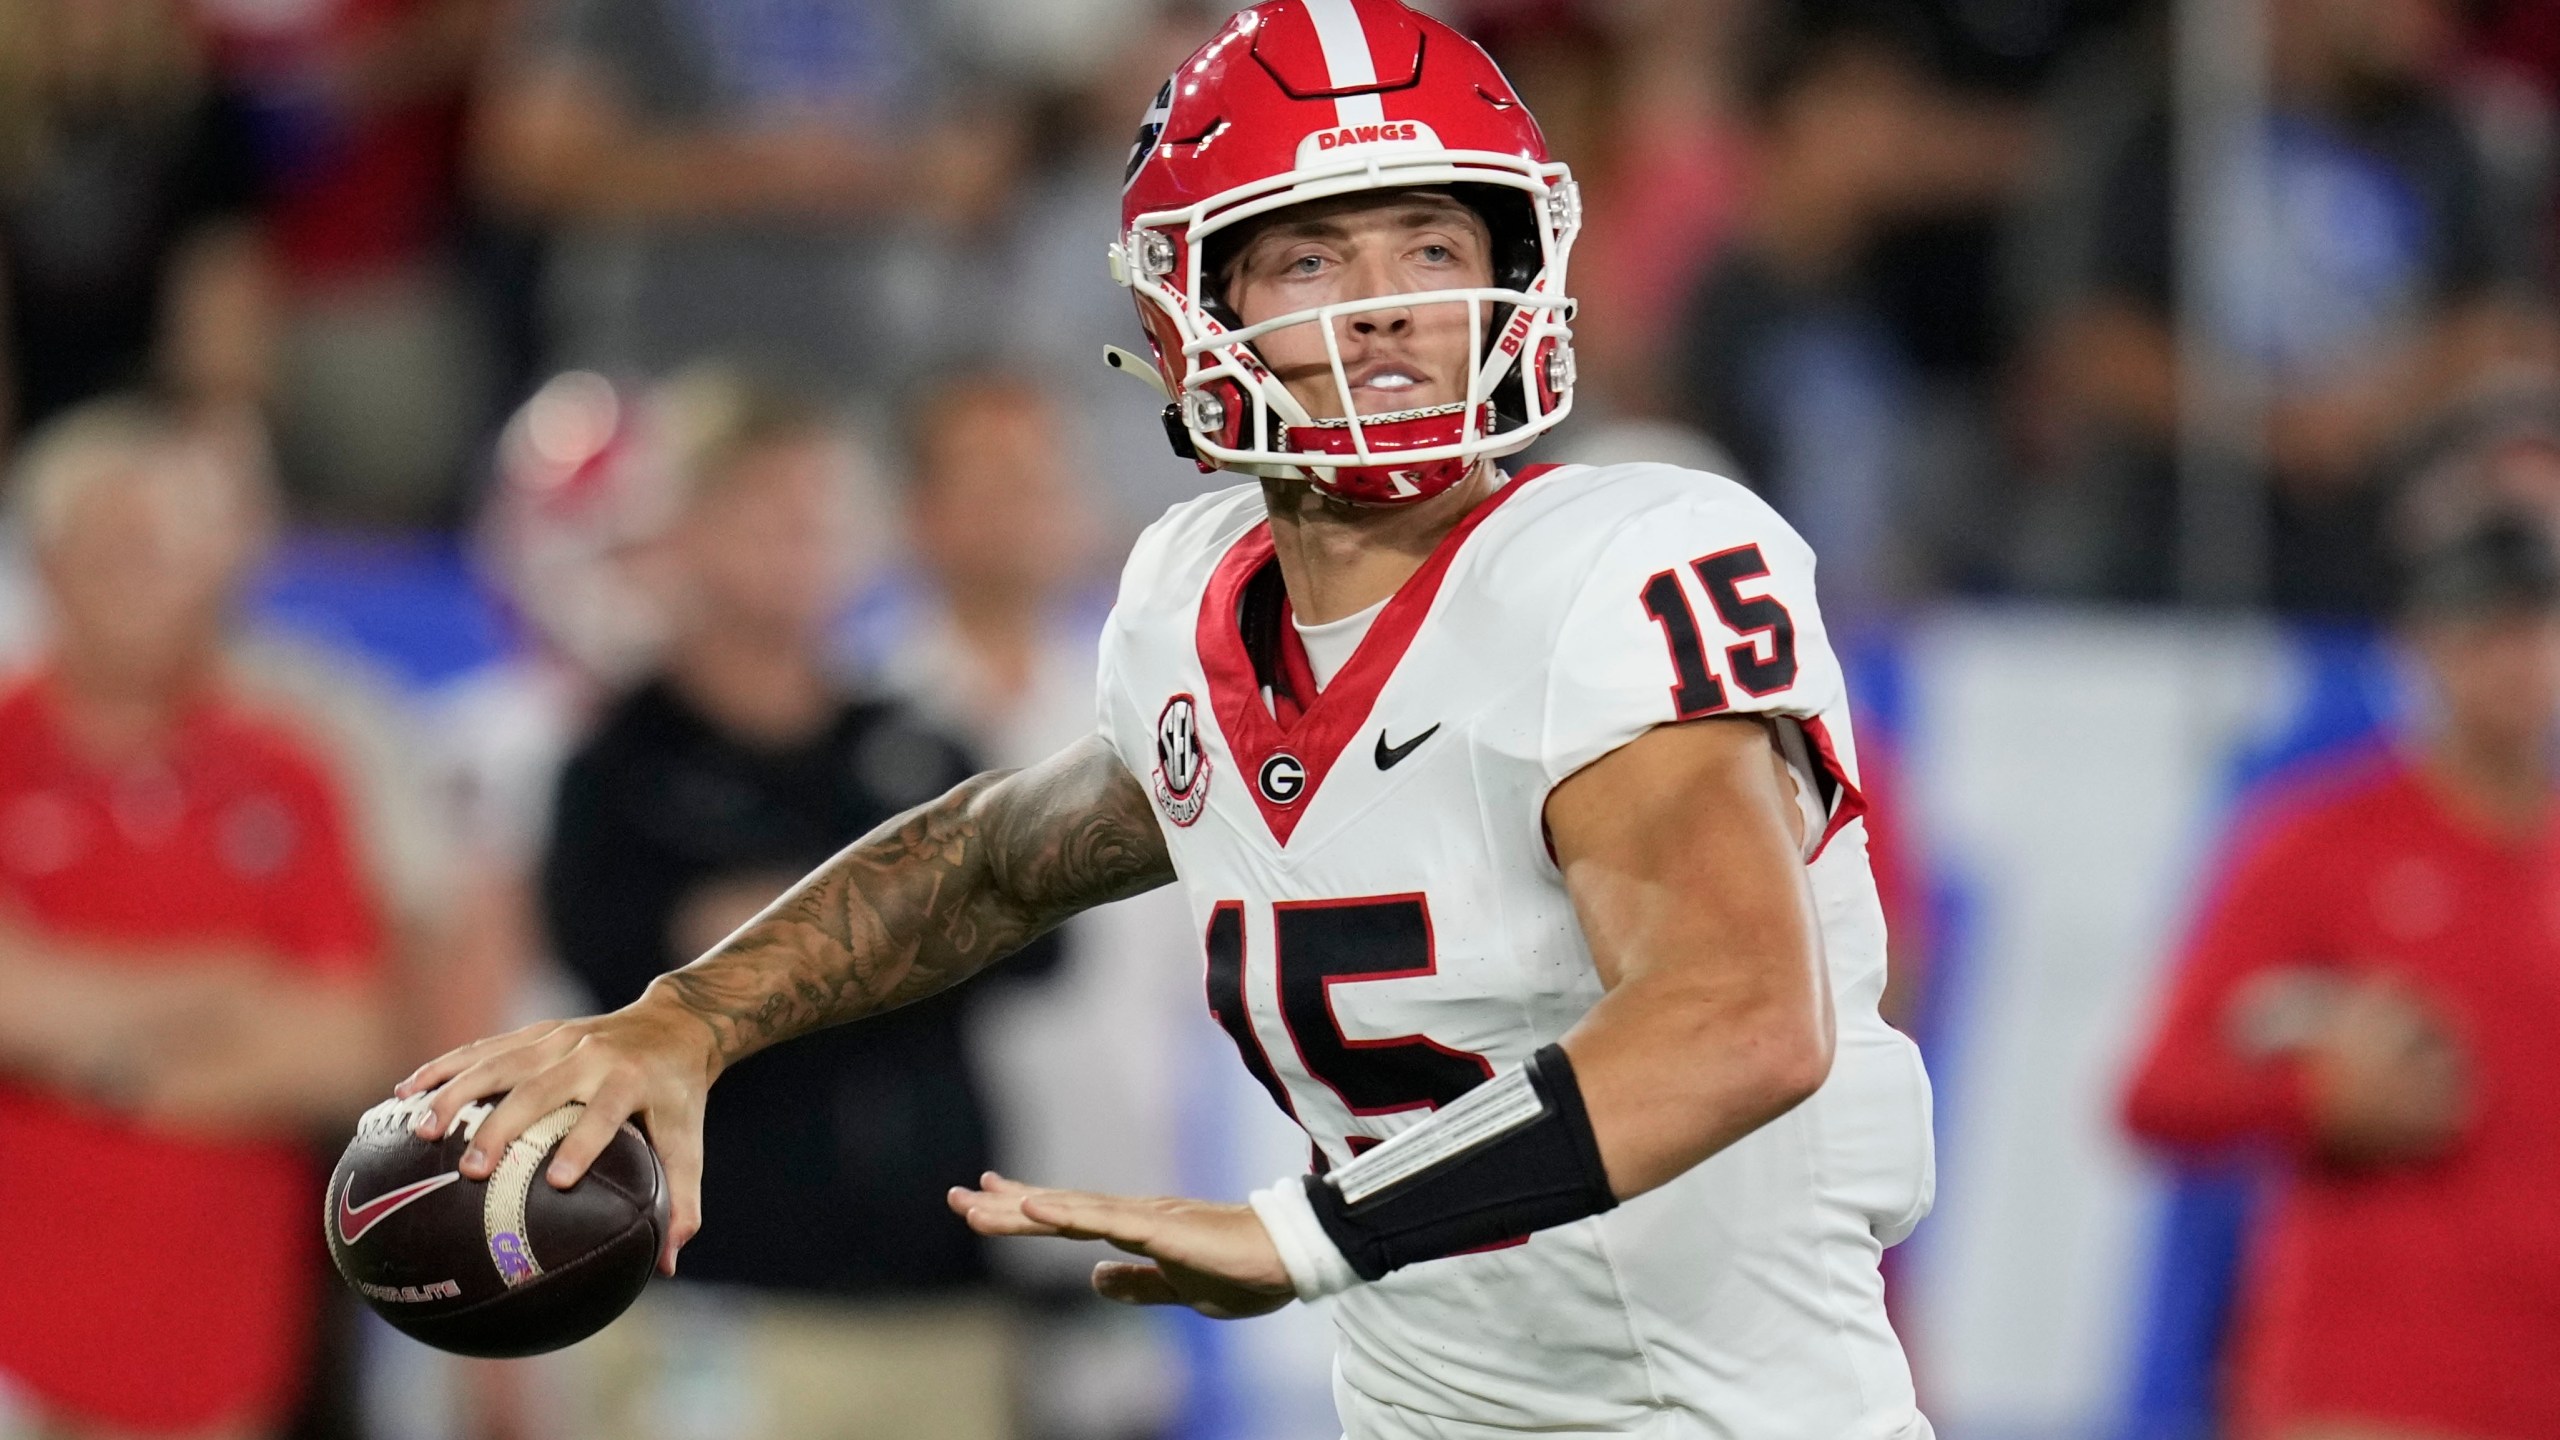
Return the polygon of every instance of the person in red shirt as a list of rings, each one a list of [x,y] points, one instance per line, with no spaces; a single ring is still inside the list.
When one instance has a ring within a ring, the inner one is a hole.
[[[2560,1045],[2560,814],[2553,805],[2555,723],[2560,723],[2560,570],[2542,530],[2496,519],[2413,564],[2401,632],[2425,685],[2424,721],[2405,749],[2332,767],[2248,817],[2191,942],[2125,1104],[2135,1134],[2184,1153],[2254,1145],[2272,1160],[2273,1187],[2244,1275],[2229,1408],[2239,1437],[2476,1440],[2560,1436]]]
[[[379,921],[356,872],[339,802],[314,751],[284,722],[231,697],[219,671],[225,614],[264,526],[247,477],[147,408],[107,401],[64,416],[33,443],[13,489],[54,612],[54,646],[37,672],[0,685],[0,1386],[33,1401],[37,1434],[56,1440],[155,1435],[244,1440],[274,1432],[294,1402],[308,1355],[319,1263],[318,1178],[302,1142],[306,1128],[353,1112],[389,1079]]]

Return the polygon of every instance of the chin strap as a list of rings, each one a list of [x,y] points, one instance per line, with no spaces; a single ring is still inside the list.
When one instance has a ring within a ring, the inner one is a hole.
[[[1106,343],[1102,356],[1109,367],[1138,379],[1167,402],[1162,418],[1171,447],[1177,456],[1194,461],[1204,471],[1219,469],[1270,478],[1308,481],[1337,498],[1358,504],[1391,505],[1430,497],[1463,479],[1478,457],[1464,456],[1419,462],[1400,462],[1399,451],[1455,439],[1437,433],[1454,416],[1463,435],[1469,410],[1465,401],[1357,418],[1314,418],[1284,385],[1268,380],[1251,392],[1241,392],[1231,379],[1176,396],[1158,367],[1133,351]],[[1216,464],[1199,454],[1192,431],[1217,432],[1224,423],[1220,390],[1248,405],[1258,392],[1278,424],[1278,446],[1306,458],[1288,463]],[[1499,417],[1492,401],[1480,401],[1474,421],[1479,436],[1490,436]],[[1358,452],[1363,443],[1371,448],[1365,460]]]

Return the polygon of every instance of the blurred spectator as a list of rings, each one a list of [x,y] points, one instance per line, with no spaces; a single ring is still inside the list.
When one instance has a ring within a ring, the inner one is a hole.
[[[2265,435],[2270,473],[2270,596],[2279,607],[2369,613],[2382,599],[2373,466],[2393,439],[2461,394],[2498,358],[2529,344],[2506,294],[2513,247],[2501,244],[2480,146],[2454,110],[2443,78],[2458,34],[2451,0],[2387,0],[2347,6],[2316,0],[2268,0],[2271,103],[2261,146],[2268,172],[2264,225],[2231,227],[2206,258],[2211,293],[2181,295],[2172,124],[2163,112],[2138,129],[2106,166],[2090,292],[2059,319],[2046,344],[2055,393],[2074,434],[2027,566],[2037,588],[2116,598],[2166,598],[2176,555],[2171,449],[2181,386],[2174,323],[2183,312],[2209,328],[2221,348],[2265,367],[2273,391]]]
[[[1170,451],[1160,419],[1165,397],[1101,361],[1101,346],[1113,342],[1143,353],[1146,344],[1129,291],[1113,282],[1099,257],[1120,233],[1119,199],[1134,136],[1151,96],[1224,17],[1209,0],[1158,0],[1129,32],[1118,37],[1083,83],[1058,97],[1014,207],[997,289],[1001,317],[988,342],[1009,362],[1038,374],[1081,421],[1074,431],[1080,473],[1093,477],[1105,507],[1101,518],[1115,550],[1169,507],[1220,483]]]
[[[1552,0],[1478,0],[1460,17],[1469,34],[1487,47],[1541,123],[1552,155],[1570,165],[1583,193],[1585,221],[1570,267],[1570,291],[1579,302],[1574,339],[1579,375],[1576,403],[1606,415],[1661,415],[1675,402],[1676,388],[1668,371],[1687,294],[1734,226],[1744,194],[1747,149],[1735,103],[1731,58],[1753,10],[1747,0],[1635,0],[1591,7]]]
[[[350,851],[383,922],[395,1071],[456,1042],[455,1015],[489,1018],[462,1039],[504,1028],[478,977],[464,962],[463,892],[454,832],[438,803],[424,723],[396,679],[368,658],[260,618],[249,621],[228,649],[225,668],[240,703],[287,726],[304,739],[342,801]],[[292,1435],[297,1440],[351,1440],[362,1393],[361,1364],[384,1330],[331,1275],[323,1282],[322,1367]]]
[[[5,319],[6,349],[0,353],[0,438],[109,390],[157,380],[188,405],[212,410],[259,403],[268,389],[274,322],[269,271],[255,218],[256,172],[248,119],[211,89],[192,33],[169,0],[23,0],[0,13],[0,319]]]
[[[1742,479],[1769,497],[1826,559],[1827,601],[1847,615],[1931,583],[1940,567],[1928,541],[1946,522],[1926,523],[1924,511],[1959,511],[1917,465],[1931,394],[1872,291],[1866,264],[1888,227],[1922,215],[1981,203],[2013,182],[2022,151],[2006,114],[1959,100],[1923,70],[1909,43],[1861,23],[1775,19],[1765,29],[1750,88],[1752,180],[1737,232],[1708,269],[1688,309],[1677,362],[1677,410],[1732,453]]]
[[[846,598],[856,514],[847,445],[821,412],[735,381],[702,374],[676,406],[683,423],[670,462],[681,492],[655,561],[665,587],[668,640],[656,675],[613,706],[562,777],[543,888],[556,954],[605,1007],[628,1003],[656,976],[704,951],[847,842],[976,770],[960,746],[890,702],[850,696],[823,664],[826,628]],[[988,1270],[979,1242],[943,1208],[944,1189],[989,1165],[985,1116],[963,1052],[961,1021],[973,988],[756,1056],[725,1077],[706,1119],[705,1230],[685,1253],[686,1282],[651,1293],[634,1315],[588,1347],[596,1436],[680,1435],[707,1403],[724,1431],[777,1437],[974,1437],[1010,1434],[1010,1346],[1006,1316],[983,1292]]]
[[[907,529],[925,586],[904,608],[881,678],[998,767],[1032,765],[1092,731],[1103,593],[1097,591],[1100,532],[1089,491],[1076,470],[1076,428],[1053,392],[1020,376],[974,371],[938,383],[912,408]],[[971,1050],[992,1099],[998,1169],[1047,1183],[1144,1191],[1178,1189],[1173,1098],[1182,1091],[1174,1026],[1197,1006],[1199,953],[1188,911],[1177,898],[1162,893],[1075,918],[1061,932],[1063,956],[1055,971],[982,997],[970,1019]],[[1110,1440],[1159,1433],[1180,1393],[1174,1355],[1154,1318],[1100,1302],[1089,1291],[1090,1247],[1046,1241],[998,1251],[1007,1275],[1047,1297],[1046,1320],[1026,1337],[1025,1418],[1043,1440]]]
[[[249,122],[284,296],[276,400],[279,460],[288,484],[304,507],[337,517],[409,524],[448,519],[482,423],[489,361],[455,269],[456,173],[467,81],[476,73],[497,0],[186,0],[191,18],[206,34],[218,84]]]
[[[562,768],[607,703],[648,676],[664,642],[663,604],[640,572],[676,498],[661,435],[651,432],[652,396],[590,372],[568,372],[542,384],[498,436],[493,489],[474,536],[479,571],[517,620],[517,644],[502,658],[459,677],[427,697],[426,751],[457,853],[446,980],[415,1007],[430,1050],[591,1007],[553,955],[537,889]],[[574,1365],[460,1360],[405,1347],[376,1356],[374,1390],[461,1411],[456,1430],[480,1440],[559,1434]]]
[[[2556,122],[2560,122],[2560,11],[2540,0],[2479,0],[2468,7],[2470,22],[2466,48],[2467,78],[2475,110],[2483,111],[2490,124],[2493,149],[2508,150],[2518,159],[2539,158],[2547,166],[2554,156]],[[2537,230],[2533,237],[2546,262],[2554,258],[2547,248],[2554,238],[2549,229],[2553,217],[2547,212],[2528,217]],[[2547,172],[2540,179],[2547,205],[2553,178]]]
[[[41,667],[0,694],[0,1212],[9,1218],[0,1264],[0,1373],[34,1400],[39,1435],[263,1435],[273,1433],[303,1383],[321,1254],[310,1221],[320,1178],[299,1144],[303,1128],[349,1117],[391,1077],[380,973],[381,930],[324,765],[298,733],[242,705],[223,673],[222,644],[236,586],[264,540],[268,506],[246,467],[217,464],[157,412],[111,400],[63,415],[28,447],[14,494],[53,608],[53,641]]]
[[[2547,279],[2560,264],[2560,230],[2555,230],[2555,199],[2560,199],[2560,12],[2539,0],[2475,0],[2462,8],[2467,31],[2452,77],[2452,93],[2480,147],[2492,220],[2503,263],[2522,274]]]
[[[402,1045],[411,1051],[455,1044],[452,1030],[418,1022],[455,998],[446,957],[454,902],[455,862],[450,827],[436,802],[434,767],[425,761],[425,738],[399,682],[365,658],[252,610],[225,634],[222,666],[231,701],[273,715],[301,731],[345,802],[350,838],[393,940],[386,951],[402,956],[404,977]],[[0,674],[36,665],[49,644],[49,609],[17,515],[0,517]],[[241,472],[216,483],[268,498],[276,490],[262,428],[253,412],[235,411],[185,421],[176,445],[188,467]],[[484,1023],[466,1031],[461,1040],[490,1032]]]
[[[1533,454],[1537,462],[1603,465],[1634,463],[1669,464],[1729,477],[1739,473],[1734,457],[1704,433],[1678,422],[1638,418],[1576,424],[1540,446]]]
[[[468,1037],[567,1012],[575,1002],[555,984],[535,891],[562,766],[605,704],[649,675],[664,643],[663,603],[640,571],[679,496],[663,462],[664,438],[647,433],[648,398],[589,372],[570,372],[546,382],[511,419],[498,440],[494,490],[476,535],[480,570],[518,620],[518,643],[505,658],[455,680],[430,698],[432,763],[461,853],[460,962],[471,978],[437,1016],[441,1033]]]
[[[2501,518],[2436,548],[2412,569],[2400,631],[2427,683],[2427,724],[2404,753],[2336,767],[2254,815],[2204,914],[2126,1104],[2136,1133],[2190,1154],[2240,1146],[2272,1164],[2275,1187],[2250,1264],[2231,1404],[2240,1437],[2528,1437],[2560,1432],[2560,1114],[2548,1036],[2560,1020],[2560,936],[2551,918],[2560,878],[2552,740],[2560,715],[2560,567],[2539,527]]]
[[[1033,90],[1073,90],[1099,72],[1113,68],[1132,36],[1139,35],[1165,7],[1165,0],[1048,0],[1040,6],[1024,6],[1013,0],[932,0],[935,17],[949,44],[964,48],[972,58],[972,71]]]
[[[877,396],[975,327],[968,302],[986,287],[962,282],[967,224],[984,224],[1005,194],[1014,142],[1006,96],[984,84],[961,89],[920,0],[531,0],[499,58],[481,118],[483,175],[496,202],[556,230],[546,298],[556,329],[555,361],[626,375],[661,376],[701,353],[729,355],[830,399]]]
[[[2394,467],[2390,539],[2395,553],[2404,556],[2427,552],[2471,530],[2490,517],[2506,513],[2538,523],[2560,544],[2560,387],[2542,385],[2489,394],[2447,416],[2429,429]]]
[[[1081,477],[1073,468],[1075,427],[1052,393],[1028,378],[982,371],[946,380],[927,391],[912,408],[907,536],[930,587],[887,663],[885,677],[943,724],[969,736],[990,763],[1013,767],[1035,763],[1092,728],[1096,620],[1093,594],[1102,537]]]

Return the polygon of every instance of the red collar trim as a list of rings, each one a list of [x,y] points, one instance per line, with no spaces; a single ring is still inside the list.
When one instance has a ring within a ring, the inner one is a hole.
[[[1237,764],[1237,780],[1250,794],[1276,841],[1284,847],[1337,759],[1365,726],[1376,699],[1413,640],[1461,546],[1477,527],[1528,481],[1556,466],[1527,467],[1463,517],[1388,601],[1344,668],[1285,728],[1265,705],[1237,620],[1243,587],[1276,553],[1267,519],[1251,528],[1223,556],[1206,587],[1197,624],[1196,647],[1220,729]],[[1296,640],[1293,630],[1282,635],[1283,649]]]

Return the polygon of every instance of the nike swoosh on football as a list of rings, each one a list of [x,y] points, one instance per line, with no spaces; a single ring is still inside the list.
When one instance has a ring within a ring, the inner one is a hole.
[[[1440,724],[1436,723],[1400,745],[1389,746],[1384,729],[1379,732],[1374,757],[1376,767],[1381,771],[1387,770],[1399,763],[1440,729]]]
[[[361,1206],[348,1206],[346,1192],[342,1190],[339,1201],[337,1223],[340,1240],[345,1246],[353,1246],[368,1232],[391,1214],[442,1187],[459,1181],[462,1177],[455,1170],[392,1189]]]

